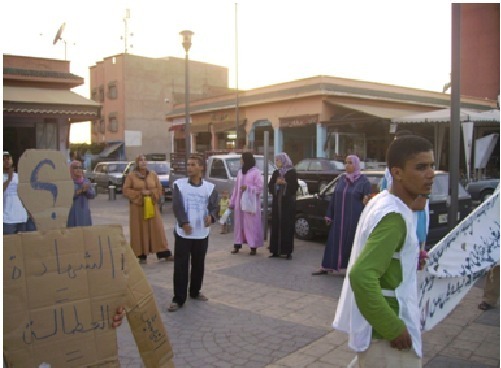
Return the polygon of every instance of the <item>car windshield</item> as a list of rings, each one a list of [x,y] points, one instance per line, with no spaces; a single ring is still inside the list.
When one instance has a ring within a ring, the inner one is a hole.
[[[331,160],[333,161],[329,161],[329,165],[330,169],[335,170],[345,170],[345,166],[343,162],[339,161]]]
[[[111,173],[122,173],[126,167],[127,165],[127,163],[122,163],[124,164],[109,164],[108,167],[108,172]]]
[[[165,162],[148,162],[148,165],[147,165],[149,169],[154,171],[158,174],[160,175],[164,175],[169,173],[169,167],[167,163]]]
[[[432,191],[431,195],[432,199],[441,200],[446,200],[448,195],[449,183],[449,177],[448,173],[442,173],[440,174],[436,174],[433,182]],[[468,196],[468,194],[464,188],[460,183],[458,186],[458,196],[460,197],[464,196]]]
[[[235,157],[227,160],[228,169],[229,169],[231,177],[232,177],[236,178],[239,170],[241,167],[240,163],[240,159],[239,157]],[[264,164],[263,166],[264,158],[262,157],[256,157],[256,166],[263,174],[264,170]],[[268,170],[270,176],[275,169],[275,168],[274,164],[270,161],[269,163]]]

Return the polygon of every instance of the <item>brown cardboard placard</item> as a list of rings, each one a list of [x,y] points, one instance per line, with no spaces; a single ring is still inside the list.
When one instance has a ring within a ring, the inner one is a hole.
[[[4,353],[9,363],[16,367],[38,367],[43,361],[54,367],[75,367],[86,366],[100,361],[117,360],[116,330],[110,326],[117,307],[125,304],[128,278],[126,273],[125,252],[128,247],[119,226],[93,226],[35,232],[4,236],[4,315],[9,317],[4,318]]]
[[[159,310],[154,297],[153,291],[146,278],[142,269],[138,263],[131,247],[127,248],[126,255],[129,273],[129,281],[127,287],[127,305],[132,307],[127,312],[127,318],[131,328],[137,346],[145,367],[173,368],[173,353],[167,332],[161,318]]]
[[[38,231],[4,236],[4,336],[4,355],[9,367],[37,367],[44,362],[53,367],[118,367],[116,329],[111,327],[113,315],[119,306],[125,306],[129,323],[141,356],[146,367],[173,368],[173,352],[149,283],[137,261],[130,246],[126,243],[121,226],[111,225],[66,228],[68,213],[73,201],[74,185],[69,174],[69,167],[61,152],[49,150],[27,150],[19,160],[19,196],[34,218]]]
[[[53,150],[45,150],[31,149],[25,151],[19,160],[18,167],[18,175],[19,179],[18,192],[20,198],[26,208],[34,218],[38,230],[53,229],[57,229],[66,227],[69,211],[73,201],[74,185],[69,172],[69,166],[61,152]]]

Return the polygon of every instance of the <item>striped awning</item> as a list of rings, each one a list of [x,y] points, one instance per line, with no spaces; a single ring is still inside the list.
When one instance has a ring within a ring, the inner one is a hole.
[[[5,86],[3,86],[3,113],[31,114],[46,114],[51,115],[55,114],[73,116],[87,116],[89,119],[99,117],[100,113],[101,105],[93,101],[68,90],[59,90],[43,88]]]

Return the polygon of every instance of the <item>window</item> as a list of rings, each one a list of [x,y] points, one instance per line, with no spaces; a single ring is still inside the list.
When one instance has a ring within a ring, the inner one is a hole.
[[[44,123],[36,123],[36,149],[58,149],[58,134],[57,121],[54,119],[44,119]]]
[[[93,121],[92,124],[92,132],[93,134],[97,134],[99,131],[99,121]]]
[[[108,83],[108,99],[117,99],[117,84],[115,81],[113,82]]]
[[[118,127],[117,114],[115,113],[110,113],[108,119],[108,130],[111,132],[116,132],[118,131]]]
[[[240,159],[240,158],[236,157],[238,158],[230,158],[226,159],[227,166],[230,173],[230,176],[236,178],[239,170],[241,168]]]
[[[306,171],[308,168],[309,161],[303,160],[296,165],[296,170]]]
[[[95,88],[93,88],[91,92],[91,98],[92,100],[97,102],[97,89]]]
[[[225,166],[222,160],[218,159],[214,159],[213,163],[211,168],[210,177],[215,178],[217,178],[226,179],[227,177]]]
[[[95,168],[95,172],[97,173],[101,173],[105,172],[105,168],[104,164],[98,164]]]
[[[102,134],[106,133],[105,132],[105,122],[104,120],[100,120],[99,132]]]
[[[104,102],[105,97],[104,92],[104,85],[101,85],[99,88],[99,102]]]
[[[321,171],[322,169],[322,162],[318,161],[311,161],[310,163],[309,170],[312,171]]]

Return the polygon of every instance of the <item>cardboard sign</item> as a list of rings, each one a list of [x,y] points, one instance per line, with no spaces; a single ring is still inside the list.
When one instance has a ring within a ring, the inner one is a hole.
[[[26,209],[30,212],[34,219],[38,229],[57,229],[66,227],[69,211],[73,202],[74,185],[69,172],[69,166],[61,152],[53,150],[39,150],[31,149],[25,151],[19,160],[18,167],[18,175],[19,179],[18,190],[18,194]]]
[[[3,254],[4,304],[4,357],[9,367],[118,367],[116,329],[112,327],[112,320],[118,307],[125,306],[129,323],[145,367],[173,367],[173,352],[151,287],[130,246],[126,243],[121,226],[113,225],[66,228],[68,214],[72,203],[74,186],[69,174],[69,168],[60,152],[45,150],[28,150],[21,158],[19,164],[19,196],[34,218],[38,231],[4,236]]]
[[[128,280],[125,259],[126,243],[120,226],[92,226],[4,236],[4,265],[3,269],[4,285],[4,354],[14,367],[38,367],[43,361],[54,367],[78,367],[108,360],[117,360],[116,330],[111,327],[112,319],[118,306],[125,304],[126,285]]]

